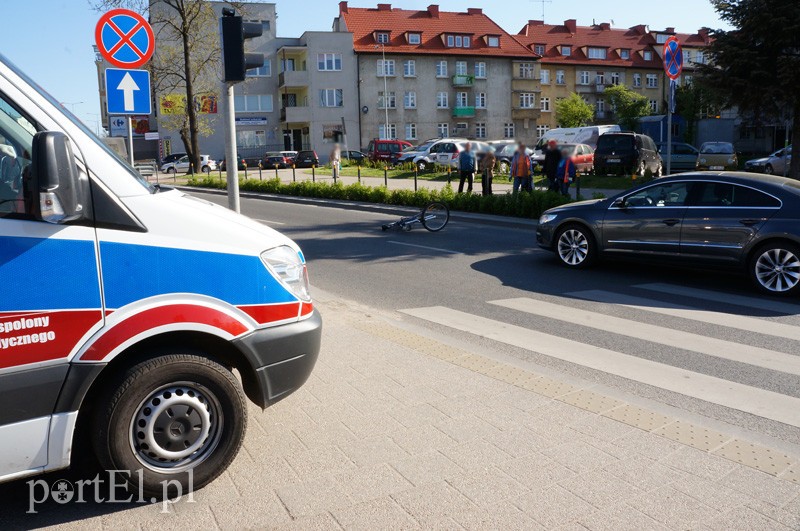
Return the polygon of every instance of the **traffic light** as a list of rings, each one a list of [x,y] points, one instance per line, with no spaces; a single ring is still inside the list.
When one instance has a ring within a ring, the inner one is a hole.
[[[241,16],[236,15],[234,9],[224,8],[221,20],[221,33],[224,81],[229,82],[240,82],[245,80],[246,70],[262,67],[265,61],[265,55],[260,53],[245,53],[244,46],[245,40],[261,36],[263,31],[263,25],[257,22],[244,22]]]

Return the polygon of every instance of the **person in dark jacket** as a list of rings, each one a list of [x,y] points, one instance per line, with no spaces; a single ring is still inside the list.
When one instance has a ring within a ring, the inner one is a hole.
[[[545,151],[545,156],[543,164],[543,170],[549,182],[549,189],[552,191],[560,191],[560,186],[558,182],[557,175],[559,166],[562,161],[562,156],[561,151],[558,149],[556,140],[550,140]]]
[[[458,193],[462,193],[463,191],[465,180],[468,180],[467,193],[472,193],[474,177],[477,167],[477,160],[475,154],[472,150],[471,143],[467,142],[459,156],[460,183],[459,184]]]

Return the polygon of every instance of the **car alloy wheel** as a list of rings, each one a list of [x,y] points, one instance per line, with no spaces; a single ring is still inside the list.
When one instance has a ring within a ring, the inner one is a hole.
[[[769,292],[779,294],[794,290],[800,282],[800,260],[794,251],[779,247],[773,247],[765,250],[758,258],[755,263],[755,277],[760,287]]]
[[[577,229],[573,228],[569,228],[562,232],[557,243],[557,251],[562,262],[569,266],[576,267],[584,264],[589,256],[590,248],[590,244],[588,239],[584,233]]]
[[[772,165],[768,164],[769,165],[766,165],[764,172],[771,175],[774,174],[774,169]]]

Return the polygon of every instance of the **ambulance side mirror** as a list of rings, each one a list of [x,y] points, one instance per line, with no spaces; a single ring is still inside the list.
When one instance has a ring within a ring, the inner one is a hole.
[[[46,131],[37,133],[33,138],[31,171],[32,183],[32,211],[37,218],[50,223],[60,224],[85,218],[86,205],[82,204],[85,196],[69,138],[61,132]]]

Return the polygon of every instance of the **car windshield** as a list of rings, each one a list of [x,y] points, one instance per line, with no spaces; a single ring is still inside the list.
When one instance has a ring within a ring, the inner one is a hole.
[[[720,142],[710,142],[704,143],[701,147],[701,154],[734,154],[734,149],[732,143]]]
[[[607,134],[599,136],[598,144],[596,152],[600,153],[621,152],[629,152],[634,150],[635,146],[635,137],[631,135],[612,135]]]
[[[419,151],[425,151],[429,149],[434,143],[432,142],[428,142],[415,146],[408,146],[403,149],[404,152]]]

